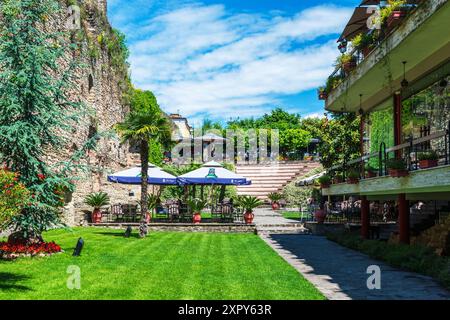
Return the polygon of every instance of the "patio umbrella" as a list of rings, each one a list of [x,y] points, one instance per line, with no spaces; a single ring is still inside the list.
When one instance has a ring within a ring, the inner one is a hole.
[[[108,176],[108,181],[116,183],[126,184],[137,185],[141,184],[141,167],[133,167],[135,168],[128,169],[124,171],[118,172],[112,175]],[[149,164],[148,175],[148,183],[152,185],[177,185],[177,178],[174,176],[162,170],[158,167],[152,164]]]
[[[184,186],[189,185],[250,185],[251,181],[244,177],[224,168],[223,166],[216,162],[212,161],[207,163],[200,168],[180,176],[177,179],[179,184]]]

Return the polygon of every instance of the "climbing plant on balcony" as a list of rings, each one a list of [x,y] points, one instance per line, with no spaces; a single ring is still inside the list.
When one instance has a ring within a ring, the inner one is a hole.
[[[86,151],[94,147],[95,141],[91,140],[67,161],[49,164],[46,160],[48,155],[62,149],[68,141],[67,137],[75,132],[86,110],[78,100],[70,97],[69,93],[75,86],[75,70],[81,66],[70,54],[73,46],[66,41],[67,36],[64,32],[48,30],[48,22],[50,17],[63,13],[58,0],[17,0],[15,1],[2,1],[0,5],[0,73],[0,161],[13,171],[19,174],[18,179],[32,194],[33,201],[25,203],[19,214],[11,219],[12,226],[24,239],[40,238],[40,234],[51,226],[59,223],[60,208],[64,205],[64,192],[74,190],[73,174],[82,167],[78,162]]]

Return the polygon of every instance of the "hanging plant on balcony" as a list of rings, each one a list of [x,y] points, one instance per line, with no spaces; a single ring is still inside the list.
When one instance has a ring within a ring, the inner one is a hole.
[[[377,177],[377,175],[378,169],[375,168],[369,164],[366,164],[365,168],[367,173],[367,178],[372,178]]]
[[[368,56],[373,49],[374,39],[374,37],[372,33],[359,33],[354,39],[353,37],[352,43],[354,48],[361,52],[364,57],[364,58]]]
[[[405,0],[390,0],[389,5],[381,9],[380,14],[381,24],[385,24],[389,31],[391,30],[400,23],[402,19],[406,16],[407,12],[407,7],[405,6],[406,2]]]
[[[326,189],[330,187],[331,181],[331,176],[327,175],[324,175],[319,178],[318,177],[318,182],[319,182],[322,189]]]
[[[409,171],[407,170],[407,166],[406,162],[402,159],[388,159],[386,163],[389,172],[389,176],[398,178],[399,177],[404,177],[409,175]]]
[[[325,88],[325,93],[326,91],[327,95],[341,84],[342,80],[342,77],[340,76],[329,76],[327,80]]]
[[[338,184],[343,183],[344,179],[343,181],[343,174],[341,173],[336,173],[333,178],[333,184]]]
[[[347,183],[350,184],[357,184],[359,183],[360,175],[359,171],[355,169],[353,169],[349,170],[347,177],[348,175]]]
[[[432,150],[431,151],[423,152],[419,154],[418,155],[419,165],[421,169],[433,168],[434,167],[438,166],[438,163],[439,157],[436,151]]]
[[[319,86],[318,93],[318,99],[321,100],[326,100],[328,98],[328,94],[326,90],[326,87],[322,87],[324,86],[320,87]]]
[[[344,54],[339,57],[338,56],[337,62],[336,64],[342,68],[347,75],[349,73],[356,68],[357,64],[356,59],[352,54],[348,53],[346,54]]]

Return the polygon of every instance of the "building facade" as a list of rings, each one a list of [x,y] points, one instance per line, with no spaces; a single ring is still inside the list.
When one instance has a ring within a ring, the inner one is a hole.
[[[326,110],[333,112],[348,112],[360,114],[361,120],[361,158],[351,159],[330,169],[330,174],[342,173],[345,178],[358,172],[359,182],[334,184],[323,190],[323,195],[331,197],[355,197],[360,200],[362,231],[363,238],[369,237],[371,207],[374,202],[393,201],[398,217],[398,240],[403,243],[410,243],[411,227],[411,216],[416,208],[427,206],[433,210],[436,219],[450,211],[450,32],[450,2],[446,0],[430,0],[426,1],[407,1],[401,6],[392,9],[382,1],[363,1],[354,14],[339,40],[339,48],[346,58],[330,77],[327,90],[321,89],[319,93],[320,98],[326,100]],[[374,19],[372,29],[368,19]],[[377,18],[385,13],[385,20]]]

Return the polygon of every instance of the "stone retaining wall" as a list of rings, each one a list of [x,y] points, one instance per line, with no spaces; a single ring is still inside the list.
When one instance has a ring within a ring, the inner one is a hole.
[[[177,232],[198,232],[221,233],[256,233],[256,225],[232,224],[203,224],[197,225],[193,224],[173,223],[155,223],[153,224],[149,224],[148,228],[150,232],[154,231]],[[89,224],[89,226],[94,227],[98,227],[116,229],[121,229],[125,230],[128,226],[133,226],[134,231],[138,231],[139,225],[138,223],[131,223],[109,224]]]

